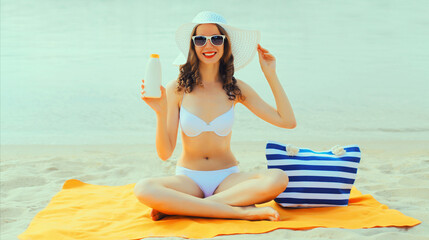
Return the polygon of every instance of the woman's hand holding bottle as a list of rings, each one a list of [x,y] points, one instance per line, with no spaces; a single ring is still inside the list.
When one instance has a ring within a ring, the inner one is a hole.
[[[145,92],[144,88],[145,88],[144,80],[142,80],[142,84],[143,83],[141,86],[142,90],[141,95],[142,93],[142,100],[144,100],[156,113],[157,114],[166,114],[167,112],[167,100],[166,91],[164,87],[162,85],[160,86],[161,90],[161,97],[159,98],[149,98],[144,96]]]

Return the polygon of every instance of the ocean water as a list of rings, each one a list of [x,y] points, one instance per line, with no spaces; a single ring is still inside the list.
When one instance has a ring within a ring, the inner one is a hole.
[[[156,121],[154,112],[140,99],[140,85],[150,53],[158,53],[161,57],[164,83],[176,80],[179,68],[171,64],[179,52],[174,41],[174,32],[182,23],[189,22],[199,11],[209,10],[221,13],[231,25],[243,28],[260,30],[262,35],[261,45],[269,50],[277,59],[277,73],[294,109],[298,125],[294,130],[277,128],[256,117],[242,105],[237,106],[232,142],[276,140],[287,142],[309,140],[346,142],[362,140],[429,140],[429,1],[370,0],[254,1],[245,0],[231,1],[127,1],[99,0],[87,1],[43,0],[39,1],[1,0],[1,144],[125,144],[154,143]],[[266,101],[275,106],[274,98],[260,68],[258,59],[254,58],[248,66],[236,72],[236,77],[249,83]]]

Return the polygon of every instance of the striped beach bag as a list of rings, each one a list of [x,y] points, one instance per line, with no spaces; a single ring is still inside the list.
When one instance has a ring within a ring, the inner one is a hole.
[[[289,178],[289,183],[285,191],[278,196],[275,200],[278,204],[284,207],[318,207],[341,206],[347,206],[349,200],[350,192],[355,180],[361,156],[360,148],[356,145],[346,146],[342,147],[344,150],[341,155],[335,154],[331,151],[316,152],[309,149],[300,148],[296,154],[291,154],[286,151],[286,145],[277,142],[269,141],[266,146],[266,157],[269,169],[273,168],[277,168],[286,172]]]

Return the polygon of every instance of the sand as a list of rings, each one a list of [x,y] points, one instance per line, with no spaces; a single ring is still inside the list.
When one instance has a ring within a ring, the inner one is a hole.
[[[139,178],[172,175],[181,149],[179,144],[169,161],[162,161],[156,156],[153,145],[1,145],[1,239],[14,239],[27,228],[33,217],[48,204],[50,200],[61,188],[66,179],[76,179],[93,184],[108,185],[123,185],[136,182]],[[429,149],[429,141],[379,141],[375,142],[367,141],[365,142],[346,142],[341,144],[345,145],[355,143],[361,147],[362,157],[355,186],[364,193],[372,194],[378,201],[405,214],[423,221],[420,225],[410,228],[382,228],[350,230],[346,229],[330,229],[320,228],[304,231],[296,231],[283,229],[263,234],[220,236],[215,239],[273,239],[296,238],[337,239],[355,239],[363,237],[371,239],[428,239],[429,233],[429,200]],[[265,142],[237,142],[232,144],[232,149],[240,163],[241,171],[257,171],[266,168],[264,152]],[[295,146],[310,147],[316,150],[328,149],[339,142],[293,142]]]

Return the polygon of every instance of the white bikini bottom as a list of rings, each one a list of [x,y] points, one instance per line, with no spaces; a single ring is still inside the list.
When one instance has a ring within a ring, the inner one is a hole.
[[[240,172],[238,166],[234,166],[230,168],[218,170],[210,171],[201,171],[193,170],[179,166],[176,166],[176,175],[184,175],[190,177],[200,188],[204,192],[204,197],[208,197],[212,195],[223,180],[231,174],[234,173]]]

